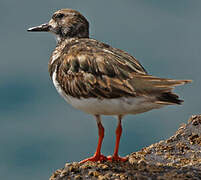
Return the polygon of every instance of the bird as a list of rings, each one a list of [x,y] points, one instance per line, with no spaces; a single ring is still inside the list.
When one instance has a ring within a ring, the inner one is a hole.
[[[98,129],[98,143],[97,148],[93,156],[83,160],[79,163],[84,163],[88,161],[115,161],[126,162],[128,158],[119,156],[119,145],[122,132],[122,120],[125,115],[143,113],[154,109],[158,109],[168,105],[179,105],[183,102],[178,95],[173,92],[174,86],[183,85],[192,81],[190,80],[177,80],[165,78],[161,78],[150,75],[135,57],[120,49],[114,48],[107,44],[89,37],[89,21],[79,12],[72,9],[60,9],[54,13],[49,22],[41,25],[30,28],[26,31],[33,32],[48,32],[52,33],[56,36],[57,44],[50,58],[48,65],[49,74],[58,93],[71,105],[75,108],[95,117]],[[116,140],[113,156],[105,156],[101,153],[101,149],[105,131],[101,119],[101,115],[116,116],[118,121],[116,131]]]

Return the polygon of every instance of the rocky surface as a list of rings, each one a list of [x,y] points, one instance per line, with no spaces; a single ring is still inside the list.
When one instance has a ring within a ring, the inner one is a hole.
[[[77,162],[71,163],[67,163],[64,168],[56,171],[50,178],[50,180],[69,180],[73,179],[78,180],[84,179],[85,180],[91,180],[95,179],[102,180],[116,180],[120,179],[125,180],[170,180],[184,180],[188,179],[201,180],[201,115],[197,116],[193,116],[189,119],[187,124],[182,125],[175,134],[167,140],[161,141],[148,147],[144,148],[140,151],[128,155],[128,161],[124,163],[118,162],[97,162],[99,163],[88,162],[81,164]]]

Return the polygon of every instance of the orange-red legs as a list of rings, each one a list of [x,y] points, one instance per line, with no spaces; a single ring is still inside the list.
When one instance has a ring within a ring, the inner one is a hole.
[[[85,163],[83,162],[91,161],[95,162],[98,161],[102,161],[107,160],[107,157],[103,156],[101,153],[101,149],[102,143],[104,136],[104,128],[101,122],[101,120],[100,115],[97,115],[95,116],[96,118],[98,129],[99,138],[97,148],[95,153],[94,156],[91,157],[83,160],[79,163]]]
[[[118,124],[116,130],[116,142],[113,156],[109,156],[106,158],[110,161],[114,161],[112,160],[116,161],[120,161],[123,162],[127,161],[127,158],[120,157],[118,154],[120,140],[122,132],[122,128],[121,121],[122,117],[120,114],[118,117]]]

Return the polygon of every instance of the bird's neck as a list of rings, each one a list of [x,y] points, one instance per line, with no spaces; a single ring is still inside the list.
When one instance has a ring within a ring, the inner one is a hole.
[[[57,44],[61,43],[64,39],[60,38],[62,37],[58,35],[56,35],[56,42]]]
[[[77,38],[75,39],[79,38],[77,39],[82,38],[89,38],[89,32],[88,28],[78,28],[80,29],[73,28],[75,29],[71,29],[67,31],[60,31],[60,33],[58,34],[56,34],[56,38],[57,44],[59,44],[63,41],[67,41],[66,40]]]

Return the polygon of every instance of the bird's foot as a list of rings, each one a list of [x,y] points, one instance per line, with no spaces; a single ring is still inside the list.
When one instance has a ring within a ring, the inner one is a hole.
[[[99,154],[101,155],[95,155],[89,158],[85,159],[81,161],[80,162],[80,163],[84,163],[89,161],[93,162],[102,161],[107,161],[107,157],[103,155]]]
[[[117,155],[112,155],[114,156],[108,156],[107,159],[109,161],[116,161],[125,162],[129,159],[126,157],[121,157]]]

